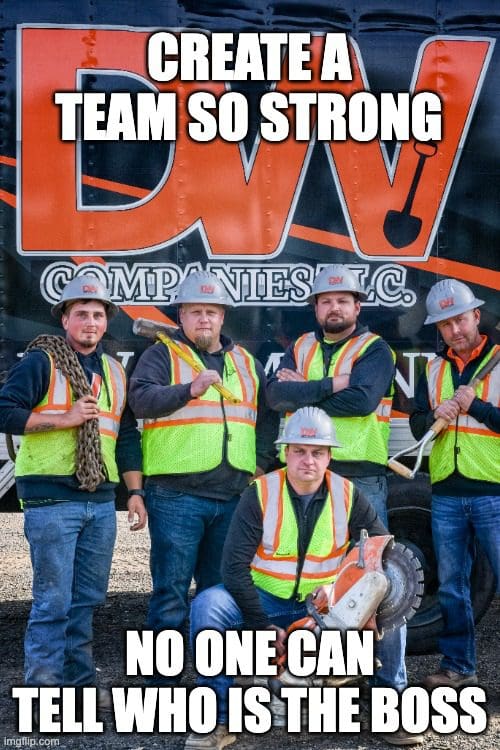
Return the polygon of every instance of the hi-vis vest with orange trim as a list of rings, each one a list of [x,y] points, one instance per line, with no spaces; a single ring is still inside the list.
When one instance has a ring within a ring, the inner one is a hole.
[[[349,542],[348,524],[351,511],[354,487],[351,482],[330,471],[326,472],[328,495],[311,537],[297,586],[298,568],[298,530],[296,518],[286,482],[286,468],[257,478],[255,484],[263,515],[263,532],[262,539],[251,564],[252,581],[259,587],[280,598],[290,598],[296,589],[297,598],[303,599],[320,585],[332,582],[345,555]]]
[[[76,472],[76,452],[78,427],[37,433],[28,433],[22,437],[15,468],[15,476],[40,475],[70,476]],[[98,397],[99,415],[99,429],[102,455],[108,480],[114,482],[120,481],[115,458],[115,450],[121,416],[125,405],[126,390],[125,375],[122,365],[108,355],[102,354],[103,373],[107,387],[103,384],[97,393],[100,377],[94,373],[92,386],[92,392]],[[33,411],[45,415],[58,414],[68,411],[74,403],[73,393],[68,380],[56,366],[52,356],[48,354],[50,362],[50,379],[47,393]]]
[[[382,398],[375,411],[367,416],[332,417],[337,438],[342,447],[333,449],[335,461],[369,461],[386,466],[388,458],[388,446],[390,427],[390,415],[392,406],[393,388],[391,383],[390,394]],[[297,369],[309,381],[325,378],[323,356],[321,345],[313,331],[300,336],[294,347],[294,356]],[[368,332],[351,338],[333,354],[327,375],[333,377],[343,374],[350,374],[357,359],[374,343],[381,339],[378,335]],[[392,351],[393,360],[396,357]]]
[[[210,470],[218,466],[223,459],[224,445],[227,440],[227,459],[233,468],[253,474],[256,467],[256,449],[255,430],[257,411],[258,378],[253,357],[242,347],[235,345],[233,349],[224,353],[223,385],[242,400],[240,404],[225,402],[212,386],[200,397],[191,400],[183,407],[164,417],[144,420],[142,439],[144,470],[145,475],[198,473]],[[191,383],[198,374],[173,351],[169,350],[171,361],[171,384]],[[176,342],[196,359],[199,359],[195,352],[183,342]]]
[[[500,482],[500,436],[487,428],[485,424],[478,422],[468,414],[459,414],[458,419],[441,432],[433,443],[429,461],[431,482],[435,483],[443,480],[454,472],[455,468],[464,476],[476,480],[491,482]],[[441,357],[436,357],[427,364],[428,393],[430,405],[433,410],[442,402],[453,397],[454,391],[451,363]],[[500,367],[496,366],[475,388],[476,397],[500,407]],[[478,363],[475,372],[479,371],[494,355],[500,349],[497,345]]]

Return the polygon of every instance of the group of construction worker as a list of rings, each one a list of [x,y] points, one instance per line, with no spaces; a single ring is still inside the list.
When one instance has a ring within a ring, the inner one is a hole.
[[[222,282],[210,272],[193,272],[180,284],[174,302],[179,312],[176,350],[158,341],[140,356],[126,389],[122,365],[103,352],[101,341],[117,309],[103,285],[93,276],[81,275],[69,282],[52,312],[61,321],[65,337],[38,337],[11,371],[0,393],[0,431],[22,436],[16,462],[16,479],[33,569],[33,601],[25,637],[25,681],[27,685],[96,685],[96,674],[92,651],[92,615],[106,595],[116,529],[114,493],[120,474],[128,489],[129,523],[134,532],[149,524],[152,589],[145,628],[182,630],[190,618],[191,643],[201,629],[272,629],[277,655],[284,652],[287,626],[305,615],[305,597],[332,580],[349,546],[359,540],[362,528],[370,535],[386,534],[388,437],[396,358],[387,343],[358,321],[365,293],[349,267],[335,263],[317,274],[309,297],[318,326],[291,343],[268,383],[259,360],[222,333],[225,312],[234,305]],[[422,681],[428,689],[441,685],[459,688],[477,683],[474,628],[470,584],[475,539],[483,547],[498,581],[500,566],[500,366],[472,387],[472,377],[500,348],[479,331],[481,301],[464,283],[448,278],[434,284],[427,295],[427,324],[436,324],[444,344],[418,383],[410,426],[419,439],[439,417],[448,425],[433,442],[430,458],[433,540],[438,563],[439,598],[445,623],[439,646],[443,656],[439,670]],[[405,662],[406,627],[396,628],[376,644],[381,665],[371,683],[404,690],[407,685]],[[216,691],[218,727],[209,735],[189,734],[186,750],[212,750],[236,741],[227,728],[227,695],[231,677],[198,678]],[[401,730],[382,736],[393,745],[422,744],[424,737]],[[149,678],[152,685],[171,685],[175,682],[158,674]],[[99,688],[99,706],[109,707],[109,691]],[[194,579],[197,590],[189,612],[189,589]],[[135,420],[143,420],[142,439]],[[278,435],[279,415],[286,417]]]

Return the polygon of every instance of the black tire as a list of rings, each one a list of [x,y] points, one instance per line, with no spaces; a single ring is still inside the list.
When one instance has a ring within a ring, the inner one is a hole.
[[[438,638],[441,632],[443,623],[437,596],[438,586],[436,563],[432,543],[431,518],[431,493],[428,475],[421,473],[413,480],[409,481],[393,476],[389,478],[389,489],[388,506],[389,528],[396,540],[413,550],[419,559],[424,571],[424,594],[420,607],[408,624],[407,650],[409,654],[428,654],[438,651]],[[476,558],[473,565],[471,581],[472,602],[476,624],[487,610],[495,592],[495,577],[485,554],[480,548],[476,547]]]

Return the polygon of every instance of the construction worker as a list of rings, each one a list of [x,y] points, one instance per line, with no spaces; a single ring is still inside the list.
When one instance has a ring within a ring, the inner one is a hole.
[[[270,407],[280,412],[290,413],[306,405],[314,405],[323,409],[331,418],[342,447],[336,450],[330,465],[331,470],[351,480],[373,505],[384,525],[388,528],[386,467],[388,456],[389,421],[392,401],[393,381],[395,371],[393,353],[385,341],[358,322],[362,301],[367,298],[356,276],[346,265],[334,264],[323,269],[315,279],[308,301],[313,305],[318,326],[317,330],[302,335],[288,347],[275,374],[269,380],[267,396]],[[405,661],[406,630],[405,626],[391,633],[378,644],[378,654],[383,666],[374,679],[374,684],[403,690],[407,684]]]
[[[136,417],[145,419],[142,442],[151,546],[150,558],[153,587],[147,622],[149,628],[159,631],[165,628],[182,629],[188,610],[188,592],[193,576],[200,591],[220,581],[220,563],[223,545],[231,517],[241,493],[256,472],[262,472],[272,458],[272,443],[276,426],[269,418],[265,403],[265,376],[262,366],[242,347],[221,333],[226,309],[233,304],[221,281],[210,272],[191,272],[180,285],[174,304],[179,308],[180,329],[176,338],[179,345],[206,369],[199,373],[181,359],[178,354],[160,342],[142,353],[131,379],[129,398]],[[212,386],[221,384],[238,398],[238,403],[230,403]],[[169,679],[158,676],[158,684],[169,684]]]
[[[194,599],[191,612],[191,640],[193,647],[197,633],[204,630],[271,629],[276,632],[275,648],[279,656],[283,653],[287,627],[293,622],[308,615],[304,598],[323,584],[332,582],[351,540],[358,541],[363,527],[372,535],[387,534],[386,530],[372,506],[350,481],[330,471],[331,449],[340,450],[332,421],[323,410],[315,407],[304,407],[295,412],[286,423],[283,433],[276,443],[284,446],[286,467],[257,478],[244,492],[233,517],[224,548],[222,567],[223,585],[210,588]],[[217,695],[217,728],[209,735],[189,734],[184,750],[217,750],[236,740],[235,736],[228,734],[228,690],[234,678],[221,674],[214,678],[198,677],[197,684],[212,687]],[[393,744],[421,744],[422,735],[411,735],[401,731],[382,737]]]
[[[426,300],[427,314],[426,325],[435,323],[444,343],[435,358],[429,362],[417,385],[415,408],[409,420],[413,434],[420,439],[436,419],[443,418],[449,423],[432,444],[429,465],[432,488],[432,526],[433,542],[438,565],[439,597],[444,624],[439,643],[442,658],[439,671],[425,678],[422,683],[430,689],[441,685],[455,688],[477,684],[474,621],[470,589],[470,577],[476,539],[485,552],[498,581],[500,576],[500,370],[498,365],[475,388],[468,385],[474,376],[500,349],[490,338],[479,331],[480,315],[479,307],[484,304],[465,283],[452,279],[444,279],[431,287]]]
[[[96,684],[96,671],[92,653],[92,620],[94,608],[105,600],[116,531],[115,490],[121,473],[129,490],[128,509],[132,531],[145,527],[146,515],[142,494],[140,437],[134,417],[125,404],[125,375],[121,365],[102,351],[101,342],[109,321],[118,311],[105,288],[95,276],[81,275],[69,282],[64,288],[59,302],[52,307],[52,314],[61,322],[66,336],[40,336],[33,341],[20,361],[12,368],[0,393],[0,431],[22,436],[15,466],[17,490],[24,512],[24,531],[29,544],[33,571],[33,600],[25,637],[25,683],[31,686],[87,686]],[[98,705],[109,708],[110,695],[100,688]]]

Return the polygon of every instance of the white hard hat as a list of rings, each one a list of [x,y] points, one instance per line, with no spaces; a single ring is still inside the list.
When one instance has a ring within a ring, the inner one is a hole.
[[[304,407],[297,410],[286,422],[282,434],[274,443],[278,445],[299,444],[338,447],[342,447],[337,441],[332,420],[323,410],[317,407]]]
[[[328,292],[338,292],[347,291],[357,296],[361,300],[365,300],[368,296],[366,292],[362,289],[356,276],[348,267],[342,264],[332,264],[323,269],[314,280],[310,295],[307,301],[313,305],[315,301],[316,295]]]
[[[430,324],[439,322],[476,308],[484,304],[483,300],[478,299],[467,285],[454,279],[445,279],[438,282],[432,286],[427,296],[426,301],[427,316],[423,324]]]
[[[176,297],[171,304],[177,305],[188,303],[201,303],[221,305],[227,307],[233,307],[234,304],[223,284],[218,277],[211,273],[206,271],[195,271],[187,276],[178,287]]]
[[[78,276],[71,280],[64,288],[59,302],[51,308],[51,312],[54,317],[60,318],[64,311],[66,304],[70,302],[90,300],[100,301],[105,305],[108,319],[112,318],[119,312],[119,308],[112,302],[108,291],[98,278],[89,274]]]

